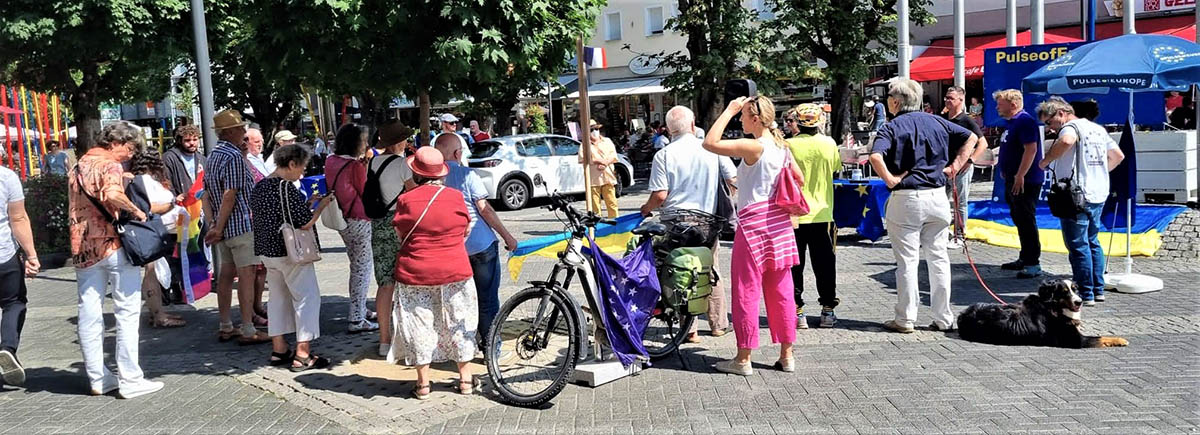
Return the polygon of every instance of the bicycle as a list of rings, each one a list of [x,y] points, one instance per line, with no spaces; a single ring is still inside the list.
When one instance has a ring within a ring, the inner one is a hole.
[[[667,261],[671,252],[677,248],[696,247],[713,248],[726,220],[713,214],[692,210],[678,209],[665,212],[659,218],[661,223],[644,224],[633,232],[640,237],[653,236],[655,264],[660,276],[668,269]],[[666,281],[660,281],[662,285],[662,293],[643,336],[643,344],[649,355],[651,361],[658,361],[674,353],[689,334],[697,315],[689,313],[688,299],[679,294],[685,289],[668,288]],[[719,279],[714,269],[709,282],[714,283]]]

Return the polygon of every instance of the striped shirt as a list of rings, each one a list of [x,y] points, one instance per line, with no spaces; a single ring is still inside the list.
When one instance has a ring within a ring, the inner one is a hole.
[[[204,176],[204,185],[210,200],[213,213],[218,214],[221,207],[222,198],[225,191],[232,189],[237,190],[236,201],[223,233],[223,238],[227,240],[251,231],[250,209],[249,204],[253,184],[253,180],[240,149],[233,144],[222,140],[208,158]]]

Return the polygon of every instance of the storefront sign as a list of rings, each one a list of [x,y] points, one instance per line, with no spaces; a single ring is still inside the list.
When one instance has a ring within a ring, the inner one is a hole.
[[[657,72],[660,67],[660,60],[654,57],[648,56],[643,54],[637,56],[630,61],[629,68],[632,73],[638,75],[648,75]]]
[[[1072,48],[1083,45],[1082,41],[1073,43],[1053,44],[986,49],[984,59],[984,125],[991,127],[1003,127],[1006,121],[999,117],[992,94],[997,91],[1007,89],[1021,89],[1021,83],[1024,78],[1050,62],[1066,55]],[[1100,114],[1094,121],[1103,124],[1121,124],[1125,122],[1129,109],[1129,97],[1127,93],[1113,90],[1106,94],[1096,93],[1083,93],[1059,95],[1069,101],[1093,98],[1099,104]],[[1161,92],[1141,92],[1134,95],[1135,122],[1142,125],[1159,126],[1165,121],[1164,98]],[[1034,114],[1037,105],[1051,95],[1024,93],[1024,111]],[[1093,79],[1081,78],[1081,85],[1105,86],[1118,84],[1097,82]]]
[[[1191,9],[1197,6],[1197,0],[1113,0],[1103,2],[1111,15],[1119,17],[1123,16],[1126,5],[1132,4],[1133,9],[1139,14],[1144,13],[1153,13],[1176,10]]]

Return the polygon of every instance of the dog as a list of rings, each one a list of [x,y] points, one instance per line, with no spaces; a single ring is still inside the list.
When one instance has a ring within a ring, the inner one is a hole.
[[[1086,336],[1080,332],[1082,298],[1076,293],[1076,284],[1070,280],[1044,280],[1037,293],[1026,297],[1020,304],[1006,305],[980,303],[972,305],[959,315],[957,319],[960,338],[970,341],[999,345],[1043,346],[1069,348],[1123,347],[1129,345],[1125,338]]]

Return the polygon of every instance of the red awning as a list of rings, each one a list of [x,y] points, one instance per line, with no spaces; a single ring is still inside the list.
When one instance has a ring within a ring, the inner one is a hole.
[[[926,51],[910,63],[910,76],[914,81],[929,81],[952,80],[954,72],[953,38],[934,40]],[[966,79],[979,79],[983,77],[984,51],[990,48],[1006,47],[1006,36],[1002,33],[987,35],[973,36],[965,39],[964,67]],[[1139,33],[1146,33],[1172,35],[1188,39],[1194,37],[1195,21],[1191,15],[1176,16],[1141,20],[1136,23]],[[1080,30],[1078,26],[1048,28],[1044,34],[1044,43],[1049,44],[1081,41],[1078,37]],[[1123,31],[1122,23],[1118,21],[1096,25],[1096,33],[1099,39],[1103,39],[1121,35]],[[1028,29],[1017,34],[1017,45],[1030,45],[1031,34]]]

